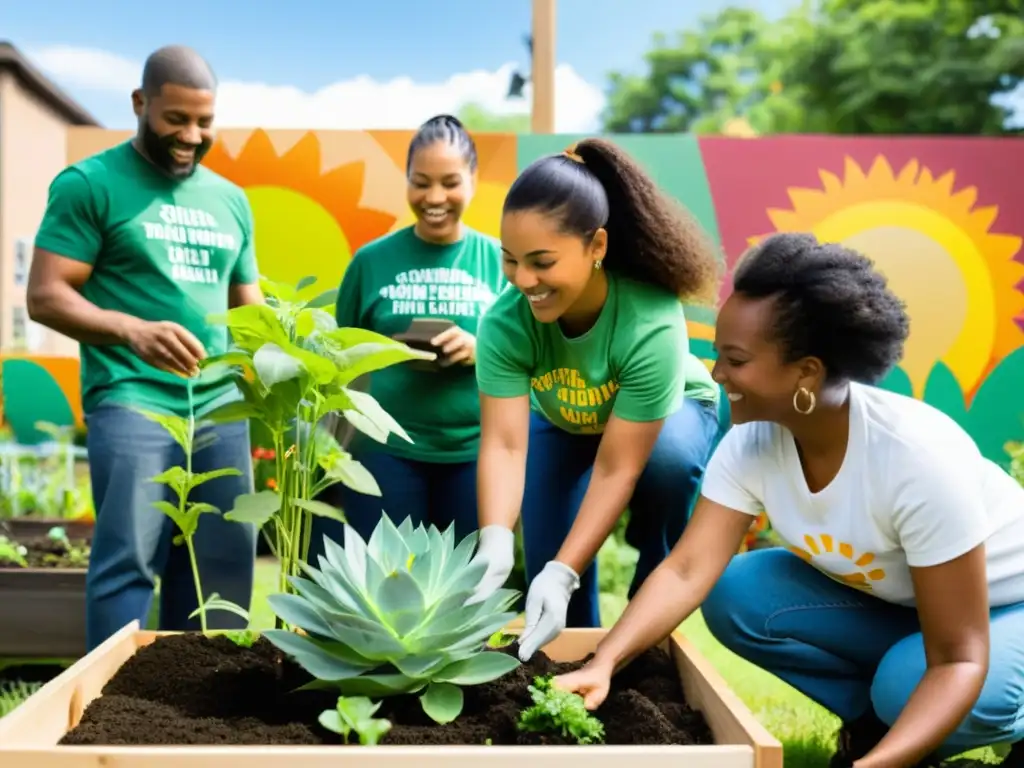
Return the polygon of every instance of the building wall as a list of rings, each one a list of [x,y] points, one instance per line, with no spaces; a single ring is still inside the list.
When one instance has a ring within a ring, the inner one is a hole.
[[[69,338],[31,322],[27,315],[25,291],[34,235],[44,213],[50,180],[66,165],[67,122],[61,116],[25,89],[11,72],[0,72],[0,350],[28,350],[36,354],[78,357],[78,345]]]

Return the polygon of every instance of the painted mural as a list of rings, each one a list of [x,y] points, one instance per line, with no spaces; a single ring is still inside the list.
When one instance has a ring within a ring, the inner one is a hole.
[[[628,135],[612,137],[651,171],[660,186],[687,206],[719,245],[730,268],[748,246],[774,231],[811,231],[822,239],[844,242],[867,253],[879,264],[908,306],[912,323],[904,360],[881,386],[921,398],[943,409],[970,431],[986,455],[1005,464],[1004,442],[1024,437],[1024,200],[1010,186],[1024,175],[1024,156],[1011,139],[879,138],[797,136],[745,139]],[[293,283],[308,273],[319,277],[315,290],[338,284],[353,253],[370,240],[412,223],[405,199],[405,161],[410,131],[305,131],[223,130],[204,163],[244,188],[255,212],[257,257],[264,275]],[[563,150],[581,135],[477,135],[479,158],[478,192],[466,215],[468,224],[497,236],[502,198],[518,171],[543,154]],[[125,139],[128,132],[73,128],[68,139],[69,164]],[[714,312],[694,307],[689,311],[692,346],[711,366]],[[59,381],[77,421],[78,393],[63,376]],[[721,296],[732,289],[727,279]]]

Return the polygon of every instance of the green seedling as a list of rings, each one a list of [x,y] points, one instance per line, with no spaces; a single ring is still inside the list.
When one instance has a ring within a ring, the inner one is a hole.
[[[377,745],[382,737],[391,729],[392,723],[386,719],[372,717],[381,706],[380,702],[374,703],[367,697],[348,697],[340,696],[335,710],[325,710],[319,717],[320,724],[325,728],[342,736],[344,743],[348,743],[350,735],[355,731],[361,745],[368,746]]]
[[[192,379],[188,381],[189,415],[185,417],[140,410],[141,414],[163,427],[182,448],[185,456],[185,466],[173,466],[152,478],[153,482],[160,483],[170,488],[177,497],[177,505],[162,499],[153,505],[172,520],[181,533],[173,538],[174,545],[185,545],[188,550],[198,604],[198,608],[189,617],[199,616],[202,632],[207,633],[207,612],[211,610],[224,610],[240,616],[248,622],[249,618],[246,609],[222,598],[216,593],[204,598],[194,544],[194,536],[198,529],[200,516],[204,514],[219,514],[220,510],[211,504],[189,501],[189,494],[199,486],[220,477],[241,475],[241,471],[233,466],[196,474],[192,469],[193,454],[208,445],[208,440],[197,440],[195,419],[192,401]]]
[[[5,560],[13,563],[21,567],[27,567],[28,564],[26,559],[27,551],[26,547],[12,540],[5,536],[0,535],[0,560]]]
[[[532,706],[522,711],[517,725],[520,730],[541,733],[558,733],[567,738],[572,738],[580,745],[602,743],[604,738],[604,725],[586,709],[583,700],[579,695],[556,688],[553,684],[550,676],[534,677],[534,683],[528,689],[534,702]]]
[[[491,635],[487,642],[487,646],[491,648],[498,649],[508,647],[518,639],[517,635],[498,630]]]
[[[88,567],[90,548],[88,547],[77,546],[70,541],[64,528],[60,526],[55,526],[48,531],[47,537],[52,541],[59,544],[63,549],[67,560],[67,564],[73,567]],[[49,555],[45,559],[54,562],[59,562],[61,558]]]

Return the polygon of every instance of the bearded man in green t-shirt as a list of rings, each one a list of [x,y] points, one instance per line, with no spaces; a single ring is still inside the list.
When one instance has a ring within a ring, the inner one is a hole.
[[[188,616],[198,607],[187,550],[172,544],[175,526],[154,504],[177,499],[152,478],[172,466],[184,466],[184,452],[164,429],[138,411],[187,415],[192,407],[198,417],[238,391],[227,377],[195,377],[199,360],[227,350],[227,328],[206,323],[206,316],[238,305],[262,302],[254,251],[252,212],[242,189],[198,164],[212,145],[216,81],[208,64],[192,49],[171,45],[154,52],[145,63],[141,87],[131,94],[139,130],[134,138],[65,168],[52,182],[45,214],[37,234],[28,290],[28,309],[32,319],[81,342],[83,404],[96,522],[86,586],[88,651],[134,619],[146,624],[156,577],[161,577],[160,629],[174,630],[199,628]],[[204,590],[247,607],[251,598],[255,553],[255,529],[211,515],[202,515],[194,543]],[[242,474],[217,478],[197,488],[189,499],[230,511],[237,496],[252,490],[252,475],[248,423],[242,421],[198,430],[191,469],[198,473],[231,466]],[[213,612],[209,624],[217,628],[243,627],[241,620],[228,612]]]

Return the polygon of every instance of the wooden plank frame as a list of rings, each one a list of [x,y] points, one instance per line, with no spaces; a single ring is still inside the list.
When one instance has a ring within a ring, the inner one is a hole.
[[[656,768],[783,768],[782,744],[768,733],[709,663],[681,633],[674,633],[664,644],[678,667],[688,704],[702,711],[717,741],[714,746],[424,746],[262,746],[240,747],[212,746],[58,746],[58,741],[79,722],[85,709],[127,659],[165,633],[141,630],[137,621],[126,626],[41,689],[8,716],[0,719],[0,764],[6,768],[266,768],[278,768],[287,760],[299,760],[305,768],[340,768],[362,766],[369,768],[404,768],[412,764],[426,768],[468,768],[486,764],[490,768],[520,768],[526,759],[533,768],[564,768],[574,766],[613,768],[621,762]],[[593,651],[606,629],[568,629],[543,649],[554,660],[578,659]]]

